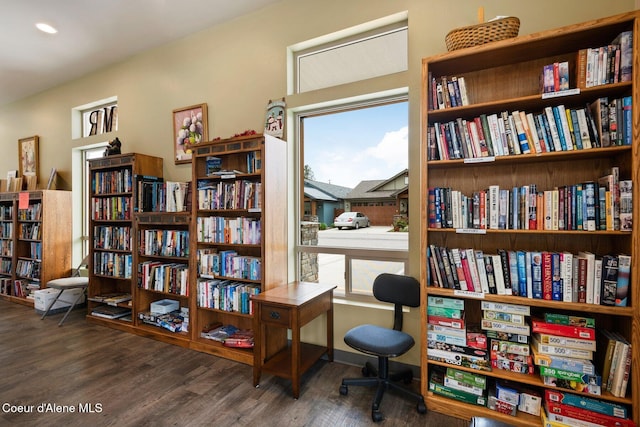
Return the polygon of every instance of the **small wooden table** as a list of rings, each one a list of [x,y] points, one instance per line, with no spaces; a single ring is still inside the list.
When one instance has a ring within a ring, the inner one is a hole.
[[[254,386],[258,386],[263,371],[292,381],[293,396],[296,400],[299,396],[301,375],[326,353],[329,361],[333,361],[333,290],[335,285],[305,282],[293,282],[285,286],[278,287],[250,297],[254,303],[254,325],[255,355],[253,376]],[[300,342],[300,328],[326,311],[327,343],[326,347]],[[287,343],[286,334],[287,328],[292,331],[291,341]],[[275,332],[273,338],[269,336],[269,329]]]

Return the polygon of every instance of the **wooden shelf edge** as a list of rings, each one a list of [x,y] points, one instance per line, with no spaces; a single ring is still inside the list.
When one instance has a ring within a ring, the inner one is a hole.
[[[503,414],[492,410],[486,407],[469,404],[461,402],[448,398],[437,395],[429,391],[425,397],[428,412],[432,410],[437,412],[446,414],[457,418],[470,419],[475,416],[484,416],[502,421],[511,425],[525,427],[540,427],[542,424],[541,417],[537,417],[520,411],[516,417]]]
[[[599,305],[582,303],[578,303],[527,298],[516,296],[488,294],[484,294],[480,297],[475,297],[466,293],[463,298],[470,299],[476,299],[536,307],[561,309],[581,312],[588,311],[593,313],[597,313],[618,316],[633,317],[635,314],[633,307],[616,307]],[[435,295],[452,297],[456,297],[454,290],[450,289],[429,286],[425,286],[425,291],[427,295]]]

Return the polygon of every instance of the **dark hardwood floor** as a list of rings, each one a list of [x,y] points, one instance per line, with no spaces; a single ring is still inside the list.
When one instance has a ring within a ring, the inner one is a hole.
[[[87,323],[84,319],[85,310],[74,310],[61,328],[56,325],[63,314],[49,316],[43,320],[30,308],[0,299],[0,425],[25,426],[275,426],[374,426],[369,415],[373,389],[350,386],[348,396],[341,396],[338,391],[342,376],[360,376],[360,368],[333,362],[320,361],[303,378],[300,398],[295,401],[290,395],[290,382],[264,374],[259,388],[252,387],[252,370],[249,366],[131,334]],[[381,405],[385,418],[381,426],[429,426],[465,427],[469,422],[429,412],[425,415],[418,414],[414,403],[388,392]]]

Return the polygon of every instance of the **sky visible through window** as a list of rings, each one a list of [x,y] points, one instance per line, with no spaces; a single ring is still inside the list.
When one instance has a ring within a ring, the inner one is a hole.
[[[319,116],[304,118],[304,164],[309,165],[317,181],[353,188],[363,180],[377,180],[390,178],[407,168],[408,162],[408,101]]]

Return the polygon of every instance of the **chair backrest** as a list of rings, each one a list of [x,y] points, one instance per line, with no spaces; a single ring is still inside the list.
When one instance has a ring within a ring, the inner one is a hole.
[[[72,273],[71,276],[74,277],[80,277],[80,270],[84,267],[88,267],[89,259],[89,255],[87,255],[76,268],[72,269]]]
[[[419,281],[414,278],[409,276],[386,273],[382,273],[375,278],[373,285],[373,294],[377,300],[394,304],[394,330],[402,330],[402,306],[415,307],[420,307],[420,286]]]

